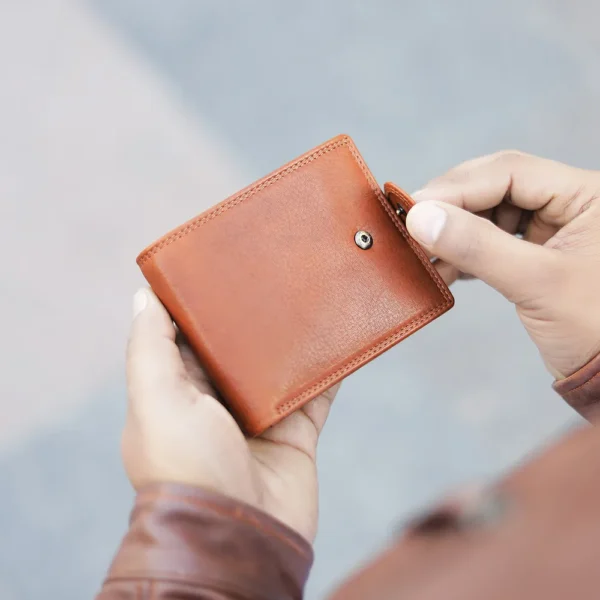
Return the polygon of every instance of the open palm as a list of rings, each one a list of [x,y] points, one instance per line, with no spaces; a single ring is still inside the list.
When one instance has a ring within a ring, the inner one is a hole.
[[[181,483],[214,490],[259,508],[293,528],[309,541],[313,541],[316,531],[318,508],[318,494],[315,458],[318,439],[337,389],[332,388],[256,438],[246,438],[233,418],[221,402],[201,366],[187,344],[178,336],[169,314],[150,290],[141,290],[136,296],[134,304],[135,315],[131,330],[127,356],[128,414],[122,444],[124,463],[129,478],[136,490],[149,483],[166,482]]]

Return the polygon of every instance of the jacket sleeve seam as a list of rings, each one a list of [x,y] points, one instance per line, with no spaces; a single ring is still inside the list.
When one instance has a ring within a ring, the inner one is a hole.
[[[584,382],[569,390],[562,393],[560,394],[564,397],[568,396],[574,392],[584,387],[593,382],[596,378],[600,376],[600,371],[594,374],[594,375]]]
[[[154,493],[155,498],[160,499],[170,499],[176,501],[180,501],[191,506],[210,509],[219,514],[232,518],[241,523],[252,526],[261,533],[272,536],[294,550],[300,555],[308,560],[312,557],[294,542],[267,525],[262,525],[257,518],[243,514],[244,507],[240,506],[232,510],[209,501],[204,500],[188,496],[178,496],[162,492]],[[271,517],[265,513],[268,518],[272,518]],[[306,541],[307,545],[310,542]]]
[[[191,578],[186,574],[178,574],[168,571],[160,572],[154,571],[142,572],[135,571],[122,575],[109,577],[105,582],[104,588],[113,584],[134,583],[136,591],[136,598],[139,600],[156,600],[157,596],[155,595],[158,583],[164,584],[179,585],[200,590],[210,590],[221,593],[232,593],[238,595],[247,595],[249,591],[248,586],[237,585],[237,582],[221,578],[207,577],[203,574],[202,579]],[[144,589],[150,593],[150,595],[144,593]],[[256,588],[250,591],[256,591]]]

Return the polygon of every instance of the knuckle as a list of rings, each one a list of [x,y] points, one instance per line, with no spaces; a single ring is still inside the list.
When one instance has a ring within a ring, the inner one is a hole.
[[[513,160],[517,160],[527,155],[519,150],[513,148],[508,150],[501,150],[495,155],[498,160],[504,160],[508,161]]]
[[[493,155],[488,165],[488,169],[496,173],[501,173],[507,179],[508,193],[514,184],[514,179],[519,177],[519,174],[528,169],[537,161],[542,160],[535,157],[515,149],[509,149],[500,151]]]
[[[429,181],[426,187],[440,187],[449,184],[462,184],[469,181],[477,173],[483,168],[489,167],[491,165],[511,165],[530,156],[525,153],[515,149],[509,149],[500,151],[463,162],[452,168],[442,175],[435,178]]]
[[[452,169],[443,174],[430,180],[425,187],[428,188],[441,188],[445,187],[448,183],[455,183],[456,179],[456,175]]]
[[[573,233],[577,230],[583,231],[587,228],[587,224],[578,219],[587,212],[599,205],[600,195],[600,189],[597,187],[591,187],[584,181],[570,186],[568,190],[561,194],[554,194],[542,210],[544,220],[557,227],[562,227],[568,224],[571,228],[569,233]],[[574,225],[579,222],[578,226]]]
[[[501,151],[481,157],[481,158],[466,162],[447,174],[454,183],[466,183],[487,176],[492,172],[500,171],[509,173],[513,171],[519,163],[526,159],[529,156],[518,150],[511,149]]]
[[[508,149],[506,150],[502,150],[498,152],[493,155],[493,160],[498,162],[509,163],[513,163],[519,161],[528,156],[527,154],[519,150],[513,149]]]

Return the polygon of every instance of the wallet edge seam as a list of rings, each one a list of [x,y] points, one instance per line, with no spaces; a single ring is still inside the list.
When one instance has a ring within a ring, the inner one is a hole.
[[[271,185],[324,155],[344,145],[349,145],[352,156],[357,160],[352,149],[352,141],[347,135],[338,136],[278,169],[246,188],[226,199],[207,211],[190,220],[172,231],[140,253],[136,262],[141,267],[155,255],[166,247],[186,236],[205,223],[219,216],[228,210],[237,206]]]
[[[419,317],[411,319],[410,321],[386,336],[383,340],[367,347],[356,357],[344,363],[333,372],[315,382],[307,389],[298,395],[282,403],[276,407],[277,417],[282,417],[298,404],[316,394],[320,388],[324,390],[351,371],[373,355],[377,355],[381,351],[385,351],[386,346],[390,348],[397,343],[450,309],[453,301],[446,300],[435,306]]]
[[[352,140],[346,137],[340,145],[347,145],[352,156],[364,175],[372,191],[392,222],[413,251],[434,282],[441,296],[441,301],[423,315],[413,319],[388,335],[381,341],[366,347],[358,356],[345,362],[333,372],[319,379],[298,395],[277,405],[275,409],[278,419],[282,418],[299,404],[315,396],[320,389],[327,389],[328,385],[340,380],[372,355],[376,355],[387,346],[389,348],[423,326],[449,310],[454,304],[453,296],[435,268],[426,256],[422,249],[404,229],[396,215],[390,206],[384,194]]]

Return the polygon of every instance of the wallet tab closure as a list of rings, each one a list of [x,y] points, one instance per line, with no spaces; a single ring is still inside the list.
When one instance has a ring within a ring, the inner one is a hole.
[[[408,194],[392,182],[386,182],[384,185],[385,196],[391,204],[397,216],[404,222],[405,222],[408,211],[414,206],[415,202]]]

